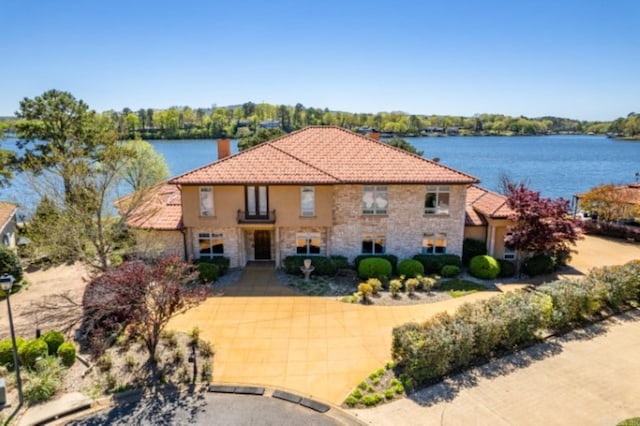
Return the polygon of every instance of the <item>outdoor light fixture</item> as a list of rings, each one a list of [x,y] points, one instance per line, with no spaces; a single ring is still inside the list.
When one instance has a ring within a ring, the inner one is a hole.
[[[21,406],[23,403],[22,384],[19,369],[18,351],[17,350],[15,334],[10,303],[10,294],[15,278],[9,274],[5,273],[0,276],[0,287],[4,292],[6,297],[9,322],[13,351],[14,365],[16,373],[16,382],[18,390],[19,405]]]

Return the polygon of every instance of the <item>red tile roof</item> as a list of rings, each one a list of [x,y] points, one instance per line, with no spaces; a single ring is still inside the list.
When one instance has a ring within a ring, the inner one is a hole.
[[[170,183],[191,185],[204,184],[344,184],[352,183],[410,184],[428,184],[432,183],[453,184],[467,184],[479,182],[477,178],[407,152],[338,127],[328,126],[311,126],[262,144],[194,170],[172,179]]]
[[[134,228],[145,229],[168,230],[179,230],[183,228],[182,215],[182,201],[180,188],[176,185],[170,184],[165,182],[157,185],[144,192],[144,200],[136,201],[137,206],[132,210],[127,219],[126,224]],[[118,207],[122,210],[126,205],[126,201],[132,199],[133,194],[118,201]]]
[[[506,219],[511,215],[512,211],[507,205],[507,197],[503,195],[492,192],[475,185],[471,185],[467,190],[466,198],[465,225],[470,226],[482,226],[487,225],[486,218],[499,219]]]

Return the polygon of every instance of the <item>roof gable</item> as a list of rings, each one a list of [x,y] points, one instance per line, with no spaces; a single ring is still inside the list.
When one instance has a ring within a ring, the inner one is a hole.
[[[514,212],[507,206],[507,197],[503,195],[487,190],[476,185],[472,185],[467,189],[466,202],[466,211],[465,224],[473,226],[481,226],[486,225],[486,218],[497,219],[506,219]]]
[[[341,128],[329,126],[312,126],[267,142],[174,178],[169,182],[179,184],[244,184],[249,183],[272,184],[327,184],[350,183],[432,183],[465,184],[479,182],[476,178],[421,157]]]

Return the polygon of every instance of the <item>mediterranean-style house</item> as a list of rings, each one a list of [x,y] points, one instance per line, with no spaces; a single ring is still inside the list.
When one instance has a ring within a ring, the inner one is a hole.
[[[378,141],[338,127],[311,126],[230,156],[230,140],[218,140],[218,160],[158,185],[152,189],[152,194],[127,222],[136,230],[143,245],[157,245],[157,253],[178,253],[188,259],[229,257],[231,267],[240,267],[253,260],[271,260],[278,266],[288,255],[343,255],[351,260],[361,254],[392,254],[405,259],[419,253],[443,254],[448,253],[461,254],[463,238],[473,236],[492,244],[488,250],[500,256],[504,208],[492,209],[493,203],[499,196],[476,186],[477,178]]]

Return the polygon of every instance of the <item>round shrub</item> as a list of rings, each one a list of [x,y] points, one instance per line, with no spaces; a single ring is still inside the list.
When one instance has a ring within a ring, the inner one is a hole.
[[[542,254],[534,256],[526,261],[523,266],[523,272],[529,276],[535,276],[539,275],[553,273],[555,265],[553,258],[550,256]]]
[[[499,277],[504,278],[509,278],[514,276],[516,272],[516,265],[512,262],[508,260],[500,259],[498,262],[500,266],[500,270]]]
[[[30,368],[34,368],[38,359],[46,357],[48,354],[48,347],[46,342],[41,338],[28,341],[21,346],[18,351],[19,355],[20,362],[26,366]]]
[[[7,338],[0,341],[0,366],[9,366],[13,367],[14,360],[13,355],[13,348],[11,338]],[[19,337],[16,337],[16,345],[19,351],[21,346],[25,343],[25,340]]]
[[[380,258],[368,258],[361,260],[358,266],[358,276],[362,279],[376,278],[380,280],[383,280],[391,276],[392,272],[392,265],[388,260]]]
[[[447,278],[452,278],[458,276],[460,273],[460,269],[458,266],[452,265],[446,265],[444,266],[443,266],[440,272],[440,276]]]
[[[57,354],[60,359],[65,366],[69,367],[75,363],[76,357],[76,349],[73,343],[67,341],[63,343],[58,347]]]
[[[219,275],[219,271],[217,265],[209,263],[199,263],[198,266],[199,280],[205,283],[212,283],[216,281]]]
[[[477,278],[484,279],[494,279],[499,275],[500,271],[500,267],[496,259],[490,256],[486,255],[480,255],[472,258],[470,262],[470,271],[473,276]]]
[[[0,246],[0,271],[6,272],[14,277],[16,283],[20,283],[23,278],[23,270],[19,259],[17,255],[10,249],[4,246]]]
[[[56,354],[59,347],[64,341],[64,334],[61,332],[56,330],[51,330],[46,333],[41,337],[47,343],[49,356]]]
[[[470,260],[474,257],[479,255],[483,255],[487,254],[486,244],[483,241],[470,238],[465,238],[463,241],[463,250],[462,261],[464,265],[469,265]]]
[[[419,261],[411,259],[406,259],[401,261],[398,265],[398,274],[403,275],[407,278],[414,278],[419,275],[424,275],[424,266]]]

